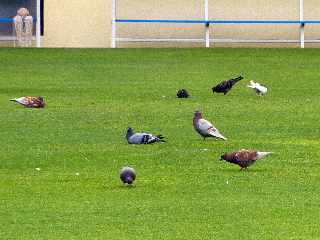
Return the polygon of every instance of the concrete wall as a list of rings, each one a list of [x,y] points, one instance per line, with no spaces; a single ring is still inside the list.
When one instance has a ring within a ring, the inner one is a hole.
[[[43,45],[46,47],[93,47],[97,48],[102,47],[111,47],[111,14],[112,2],[107,0],[94,0],[90,1],[86,0],[46,0],[44,4],[44,21],[45,25],[44,30]]]
[[[46,0],[45,5],[45,26],[44,45],[50,47],[111,47],[111,24],[112,0],[92,0],[92,2],[85,0]],[[209,0],[209,19],[250,20],[299,20],[299,0]],[[117,13],[117,18],[140,19],[204,19],[204,0],[118,0]],[[211,36],[217,39],[278,39],[299,40],[299,25],[216,25],[210,27]],[[204,38],[204,26],[195,24],[170,24],[118,23],[117,28],[117,37],[126,38]],[[169,46],[180,47],[196,46],[203,47],[203,43],[133,43],[119,43],[117,47],[165,47]],[[305,19],[320,20],[320,0],[305,0]],[[306,30],[306,39],[320,39],[320,25],[307,25]],[[216,46],[230,46],[227,44],[216,44]],[[269,46],[281,46],[282,44]],[[297,43],[291,46],[298,46]],[[250,44],[241,44],[246,46]]]

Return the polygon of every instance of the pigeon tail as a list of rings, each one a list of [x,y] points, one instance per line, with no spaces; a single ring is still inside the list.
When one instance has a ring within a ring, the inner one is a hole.
[[[18,98],[14,98],[9,100],[23,105],[27,105],[28,103],[28,102],[25,97],[22,97]]]
[[[163,142],[167,142],[163,139],[166,138],[160,134],[161,135],[156,135],[156,136],[159,140],[157,141]]]
[[[260,159],[266,157],[268,155],[273,154],[273,152],[259,152],[258,150],[257,155],[257,159]]]
[[[227,138],[220,134],[216,134],[215,136],[214,134],[214,137],[225,140],[226,142]]]
[[[210,132],[210,129],[208,133],[212,136],[216,138],[223,139],[223,140],[227,140],[227,138],[225,137],[220,133],[216,131],[211,130]]]
[[[237,82],[243,79],[243,78],[244,77],[240,76],[238,77],[237,77],[233,79],[232,80],[236,82]]]

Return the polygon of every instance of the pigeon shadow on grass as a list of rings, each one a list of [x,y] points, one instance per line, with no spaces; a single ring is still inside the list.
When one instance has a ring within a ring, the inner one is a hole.
[[[253,172],[253,173],[257,172],[255,173],[262,172],[266,172],[267,170],[263,168],[250,168],[243,170],[242,170],[238,168],[226,168],[222,170],[226,172],[238,173],[242,173],[242,172],[244,173],[249,172],[247,173]]]
[[[133,189],[137,188],[136,187],[136,185],[134,184],[129,185],[121,184],[117,184],[115,185],[111,185],[113,186],[107,185],[102,186],[106,189],[110,190],[114,191],[112,190],[118,190],[116,191],[120,190],[127,191]]]

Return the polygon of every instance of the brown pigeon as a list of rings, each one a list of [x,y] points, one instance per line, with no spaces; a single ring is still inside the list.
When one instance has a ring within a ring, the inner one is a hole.
[[[220,93],[224,93],[225,96],[237,82],[243,79],[242,75],[241,77],[240,75],[239,77],[224,81],[220,83],[214,87],[212,89],[213,93],[215,92]]]
[[[36,97],[29,96],[25,96],[25,97],[16,98],[14,99],[10,99],[10,101],[13,101],[18,103],[26,107],[31,108],[43,108],[45,106],[45,102],[43,97],[40,96]]]
[[[194,115],[193,121],[193,125],[195,129],[204,139],[204,141],[206,137],[211,137],[220,139],[227,140],[219,131],[218,129],[213,126],[210,122],[206,120],[202,117],[202,113],[200,111],[196,111]]]
[[[239,165],[242,168],[239,170],[246,169],[251,165],[254,164],[256,160],[263,158],[268,155],[272,153],[273,152],[261,152],[254,150],[250,150],[242,149],[242,150],[235,152],[229,153],[225,153],[225,154],[221,156],[220,160],[224,160],[231,163]]]

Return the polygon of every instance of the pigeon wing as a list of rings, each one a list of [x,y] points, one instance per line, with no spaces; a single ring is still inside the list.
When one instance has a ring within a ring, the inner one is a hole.
[[[163,140],[162,140],[158,137],[148,133],[134,133],[128,140],[128,142],[132,144],[149,144],[154,143],[160,141],[165,141]],[[161,138],[163,138],[162,136]]]
[[[242,149],[244,150],[241,150],[235,153],[235,157],[236,157],[238,161],[245,161],[256,160],[257,158],[257,151],[252,150],[248,150]]]
[[[208,128],[209,129],[213,127],[213,126],[210,122],[206,120],[201,118],[202,119],[199,119],[196,126],[197,126],[197,130],[198,130],[200,134],[207,135],[209,134]]]
[[[210,122],[204,119],[199,119],[198,122],[198,128],[199,132],[203,135],[209,135],[214,137],[219,138],[226,140],[227,140],[219,131],[218,129],[213,126]]]
[[[252,150],[241,150],[235,153],[235,157],[237,164],[243,168],[246,168],[253,164],[254,164],[257,159],[257,152]]]
[[[267,88],[265,86],[258,84],[257,83],[256,88],[259,92],[259,93],[266,94],[267,92]]]
[[[129,143],[132,144],[141,144],[143,139],[144,135],[143,133],[136,133],[132,135],[128,140]]]

